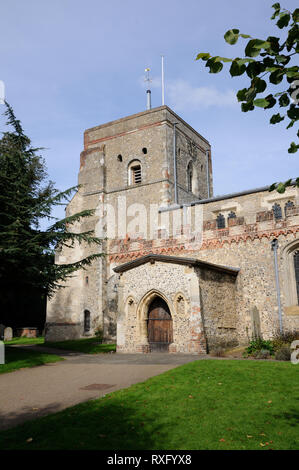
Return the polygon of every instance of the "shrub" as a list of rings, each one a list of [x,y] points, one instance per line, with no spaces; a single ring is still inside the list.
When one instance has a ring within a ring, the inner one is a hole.
[[[289,345],[294,341],[299,339],[299,331],[289,331],[283,333],[277,332],[274,337],[272,341],[274,348],[275,351],[277,351],[284,347],[284,346]]]
[[[271,355],[270,350],[268,349],[262,349],[256,353],[255,357],[258,359],[269,359]]]
[[[246,350],[245,353],[247,353],[247,355],[256,357],[258,353],[262,350],[266,350],[269,351],[270,355],[274,355],[274,350],[272,341],[270,340],[264,340],[260,338],[250,341],[249,345]]]
[[[290,347],[288,344],[284,344],[281,348],[276,351],[275,355],[275,359],[277,360],[286,361],[290,361],[291,358],[291,354]]]

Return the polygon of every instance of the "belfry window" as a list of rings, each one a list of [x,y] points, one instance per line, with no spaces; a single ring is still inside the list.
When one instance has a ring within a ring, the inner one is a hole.
[[[220,229],[225,228],[225,219],[223,215],[223,214],[219,213],[221,214],[218,214],[216,221],[217,219],[217,228]]]
[[[84,333],[88,333],[90,330],[90,312],[87,310],[85,310],[84,313]]]
[[[142,174],[141,165],[139,161],[134,161],[136,162],[132,162],[129,167],[129,176],[128,174],[129,185],[131,185],[138,184],[142,182]]]
[[[192,192],[192,185],[193,173],[192,162],[189,162],[187,169],[187,187],[189,192]]]
[[[278,220],[282,218],[282,213],[281,206],[279,204],[275,203],[272,208],[275,219]]]

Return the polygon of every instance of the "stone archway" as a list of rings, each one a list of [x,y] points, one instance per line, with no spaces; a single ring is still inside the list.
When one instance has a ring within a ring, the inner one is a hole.
[[[169,346],[173,341],[173,323],[170,311],[166,302],[160,297],[156,296],[149,305],[148,310],[148,318],[147,325],[149,348],[150,352],[169,352]]]
[[[150,290],[141,300],[138,306],[137,313],[137,317],[138,335],[140,339],[140,345],[139,349],[143,352],[150,352],[151,349],[148,336],[148,329],[149,313],[150,307],[156,299],[160,299],[160,302],[165,302],[165,311],[169,314],[171,319],[173,318],[172,311],[169,300],[160,292],[155,290]]]

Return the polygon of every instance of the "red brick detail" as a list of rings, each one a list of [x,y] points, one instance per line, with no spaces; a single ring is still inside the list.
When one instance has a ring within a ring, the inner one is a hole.
[[[237,217],[233,218],[228,218],[228,226],[230,227],[234,226],[243,225],[244,223],[244,217]]]
[[[289,227],[277,227],[277,224],[273,224],[273,228],[266,231],[258,231],[258,224],[252,224],[243,226],[243,233],[236,235],[230,236],[227,229],[218,230],[215,232],[216,238],[208,239],[204,239],[202,243],[194,241],[194,238],[173,238],[149,240],[138,239],[138,246],[136,250],[136,240],[131,240],[127,237],[126,239],[117,239],[109,241],[109,261],[116,263],[123,263],[151,253],[156,254],[166,254],[177,255],[197,252],[201,250],[223,247],[225,243],[229,245],[233,243],[238,243],[256,240],[275,238],[292,234],[295,236],[299,230],[299,226]],[[134,244],[134,248],[132,249],[130,244]]]
[[[209,221],[204,221],[203,224],[203,229],[204,231],[209,230],[215,230],[216,228],[216,220],[207,220]]]
[[[98,148],[94,148],[82,151],[80,155],[80,171],[85,165],[85,164],[87,156],[95,152],[98,152],[104,150],[101,148],[96,147]]]
[[[93,145],[93,144],[113,139],[119,137],[134,133],[145,129],[162,125],[162,121],[143,126],[137,128],[132,131],[132,130],[120,133],[110,136],[108,136],[101,138],[93,140],[89,140],[88,132],[87,130],[84,134],[84,148],[87,149],[89,145]]]
[[[256,222],[262,222],[266,221],[273,220],[273,211],[261,211],[256,214]]]

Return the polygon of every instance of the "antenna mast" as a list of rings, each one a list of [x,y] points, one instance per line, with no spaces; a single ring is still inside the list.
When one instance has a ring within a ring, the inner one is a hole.
[[[162,75],[161,73],[162,79],[162,105],[163,107],[165,103],[164,94],[165,94],[164,87],[164,57],[162,54],[161,59],[161,67]]]
[[[150,68],[146,68],[145,71],[146,73],[145,80],[144,80],[147,84],[148,88],[146,92],[147,94],[147,104],[146,109],[149,110],[151,109],[151,96],[150,83],[153,81],[150,78]]]

